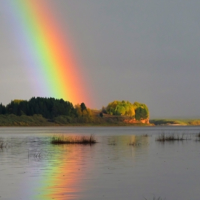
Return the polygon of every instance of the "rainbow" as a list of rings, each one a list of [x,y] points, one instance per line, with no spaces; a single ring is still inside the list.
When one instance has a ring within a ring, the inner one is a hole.
[[[85,81],[83,80],[84,74],[78,64],[78,60],[74,55],[72,40],[69,36],[71,34],[66,35],[61,26],[59,26],[59,22],[54,15],[52,7],[49,1],[41,0],[5,0],[4,5],[8,12],[8,15],[12,24],[15,39],[18,43],[19,48],[26,63],[30,78],[35,81],[33,87],[36,93],[39,91],[40,96],[50,96],[56,98],[62,98],[75,104],[83,102],[90,105],[87,92],[85,88],[87,88]]]

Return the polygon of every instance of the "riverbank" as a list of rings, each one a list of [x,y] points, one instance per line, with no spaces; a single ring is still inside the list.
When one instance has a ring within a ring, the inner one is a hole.
[[[151,124],[146,124],[138,122],[139,123],[128,123],[124,122],[124,117],[115,117],[111,118],[103,117],[93,117],[92,119],[87,121],[83,118],[84,119],[78,118],[70,118],[67,116],[59,116],[51,119],[47,119],[45,118],[41,115],[35,115],[31,116],[23,115],[19,116],[12,114],[8,115],[0,115],[0,127],[15,126],[20,126],[24,127],[31,126],[148,126]]]
[[[137,123],[130,123],[130,118],[129,120],[124,117],[108,117],[104,116],[104,117],[95,116],[91,119],[90,120],[86,120],[81,118],[71,118],[67,116],[60,116],[50,119],[45,118],[41,115],[35,115],[31,116],[23,115],[19,116],[12,114],[8,115],[0,115],[0,127],[11,126],[189,126],[200,125],[200,120],[198,119],[183,119],[185,120],[179,119],[153,119],[148,121],[151,123],[143,123],[138,121]]]
[[[191,126],[200,125],[200,119],[152,119],[151,118],[150,123],[155,125],[158,126]]]

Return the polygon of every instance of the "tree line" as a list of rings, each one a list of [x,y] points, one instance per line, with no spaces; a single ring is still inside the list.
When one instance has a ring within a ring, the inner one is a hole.
[[[48,119],[51,119],[58,116],[63,115],[73,117],[78,117],[82,115],[85,115],[87,111],[87,108],[84,103],[79,104],[74,107],[72,103],[67,101],[65,101],[62,99],[49,98],[37,97],[38,98],[32,97],[29,101],[23,100],[16,100],[10,101],[12,102],[5,106],[1,104],[0,105],[0,114],[13,114],[19,116],[23,115],[32,116],[36,114],[39,114]]]
[[[97,112],[86,107],[85,103],[78,104],[74,106],[71,102],[61,99],[38,97],[33,97],[29,100],[13,100],[7,105],[0,104],[0,115],[12,115],[21,116],[29,116],[40,115],[48,120],[48,121],[53,122],[65,124],[70,123],[118,123],[123,122],[124,119],[120,116],[127,116],[133,118],[137,120],[148,119],[149,117],[149,112],[148,107],[144,104],[138,102],[132,103],[128,101],[114,101],[110,103],[105,107],[98,111]],[[111,115],[115,115],[115,118],[108,118],[104,117],[104,113]]]

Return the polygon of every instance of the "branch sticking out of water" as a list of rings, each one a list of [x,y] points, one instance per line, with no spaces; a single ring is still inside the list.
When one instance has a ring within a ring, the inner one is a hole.
[[[112,141],[107,144],[109,145],[114,145],[112,146],[116,145],[116,141]]]
[[[185,138],[183,133],[180,137],[180,135],[176,135],[176,137],[174,134],[168,135],[162,134],[155,140],[160,142],[173,141],[179,141],[188,140],[188,138]]]
[[[200,131],[196,136],[199,138],[200,138]]]
[[[1,137],[0,139],[0,149],[2,150],[6,148],[7,148],[8,145],[7,144]]]
[[[139,146],[140,144],[141,143],[131,142],[127,145],[132,146]]]

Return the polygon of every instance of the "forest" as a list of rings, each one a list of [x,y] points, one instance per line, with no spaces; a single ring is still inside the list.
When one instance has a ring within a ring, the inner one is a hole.
[[[144,104],[138,102],[132,103],[128,101],[114,101],[110,103],[105,107],[100,110],[93,110],[86,107],[85,103],[74,105],[70,102],[62,99],[49,98],[39,97],[33,97],[29,100],[13,100],[7,105],[0,104],[0,126],[7,125],[51,125],[88,124],[107,125],[111,124],[116,125],[121,125],[125,124],[124,118],[137,120],[137,124],[141,120],[149,118],[149,112],[148,107]]]

